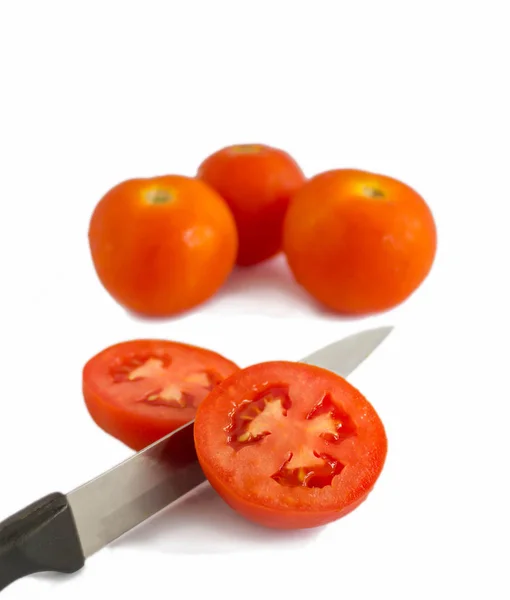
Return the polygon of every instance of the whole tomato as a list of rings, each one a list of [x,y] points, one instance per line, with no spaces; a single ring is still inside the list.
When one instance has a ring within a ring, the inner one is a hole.
[[[297,281],[312,295],[329,308],[344,314],[362,315],[380,312],[395,307],[409,297],[426,278],[434,261],[437,243],[435,222],[430,209],[422,197],[406,184],[390,177],[352,169],[340,169],[322,173],[310,179],[294,197],[285,217],[283,243],[288,263]]]
[[[226,147],[216,152],[204,160],[198,170],[197,176],[211,186],[225,199],[233,213],[238,229],[239,245],[237,265],[247,266],[262,262],[281,251],[282,225],[290,198],[304,183],[305,177],[299,166],[291,156],[282,150],[262,144],[243,144]]]
[[[205,183],[195,179],[176,175],[124,181],[107,192],[95,208],[89,225],[89,243],[94,266],[100,281],[113,298],[128,309],[149,316],[168,316],[191,308],[210,298],[227,279],[235,263],[238,244],[235,222],[230,210],[223,199]]]

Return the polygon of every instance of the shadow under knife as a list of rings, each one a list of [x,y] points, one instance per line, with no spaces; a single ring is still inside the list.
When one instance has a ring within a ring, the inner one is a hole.
[[[252,523],[239,515],[220,498],[206,481],[175,504],[162,510],[156,515],[109,545],[112,550],[123,548],[143,548],[147,550],[172,554],[195,554],[238,553],[244,549],[250,553],[257,549],[264,550],[270,543],[272,551],[279,548],[288,550],[297,545],[307,544],[318,536],[322,528],[299,530],[279,530],[262,527]]]

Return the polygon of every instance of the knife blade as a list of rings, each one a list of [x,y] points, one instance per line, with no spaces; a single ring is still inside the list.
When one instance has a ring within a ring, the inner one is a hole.
[[[50,494],[28,506],[0,524],[0,591],[19,578],[38,572],[47,571],[71,573],[81,569],[88,557],[187,494],[206,480],[198,462],[194,446],[192,421],[102,474],[65,495],[61,493]],[[359,332],[322,348],[299,361],[324,368],[346,377],[372,353],[392,331],[392,327],[382,327]]]

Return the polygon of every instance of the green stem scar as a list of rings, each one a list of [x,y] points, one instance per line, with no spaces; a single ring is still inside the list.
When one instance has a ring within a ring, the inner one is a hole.
[[[156,204],[156,205],[168,203],[175,199],[175,195],[171,191],[167,189],[155,188],[156,189],[149,190],[146,194],[146,201],[150,204]]]
[[[377,188],[368,185],[363,187],[363,195],[369,198],[383,198],[385,195],[383,191]]]
[[[262,151],[262,146],[259,144],[241,144],[230,147],[230,151],[235,154],[253,154],[258,153]]]

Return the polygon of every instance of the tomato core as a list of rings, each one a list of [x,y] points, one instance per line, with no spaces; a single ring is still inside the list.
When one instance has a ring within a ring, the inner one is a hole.
[[[230,415],[230,424],[226,427],[228,443],[237,451],[249,445],[256,444],[268,436],[272,436],[272,449],[285,457],[281,467],[270,477],[282,486],[297,487],[321,488],[331,484],[334,477],[340,474],[345,465],[325,451],[326,444],[334,445],[356,434],[356,429],[350,417],[336,405],[330,394],[325,394],[309,413],[303,417],[295,416],[288,412],[293,403],[287,386],[278,386],[268,388],[251,399],[244,400]]]

